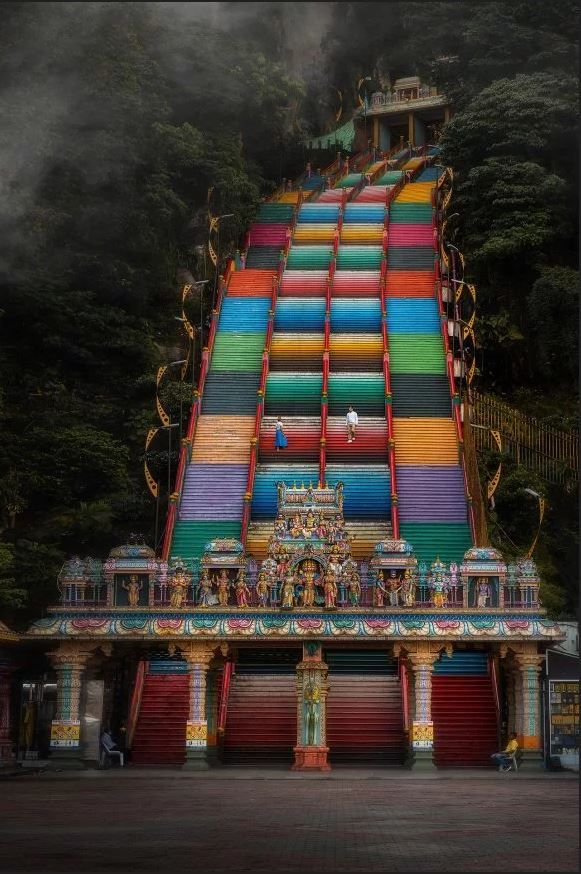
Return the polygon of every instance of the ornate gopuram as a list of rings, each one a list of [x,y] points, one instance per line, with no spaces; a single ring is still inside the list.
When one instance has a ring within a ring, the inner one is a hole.
[[[343,487],[290,486],[281,482],[278,487],[278,510],[266,558],[256,562],[238,540],[226,537],[207,542],[201,562],[160,561],[147,546],[137,543],[114,548],[105,562],[75,557],[65,564],[59,578],[61,602],[30,627],[25,639],[44,644],[57,688],[50,743],[52,763],[79,768],[95,762],[95,749],[83,735],[89,725],[108,728],[127,751],[129,764],[179,765],[197,768],[223,763],[281,764],[298,769],[326,769],[343,763],[422,768],[489,763],[489,757],[512,729],[518,733],[523,766],[541,767],[542,750],[539,672],[546,647],[563,638],[557,624],[547,619],[538,599],[539,578],[532,560],[507,566],[499,552],[489,547],[468,549],[461,564],[417,562],[412,542],[381,540],[366,560],[355,560],[343,516]],[[101,683],[101,696],[86,692]]]

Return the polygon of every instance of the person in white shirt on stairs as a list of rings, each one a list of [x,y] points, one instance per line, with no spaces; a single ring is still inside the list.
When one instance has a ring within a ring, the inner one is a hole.
[[[356,427],[358,424],[358,415],[354,410],[352,406],[349,406],[348,412],[346,417],[347,433],[347,442],[351,443],[355,440],[356,432]]]

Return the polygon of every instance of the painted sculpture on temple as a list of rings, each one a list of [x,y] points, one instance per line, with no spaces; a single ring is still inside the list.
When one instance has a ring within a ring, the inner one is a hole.
[[[129,578],[129,582],[123,582],[122,587],[128,592],[128,603],[130,607],[136,607],[139,605],[140,593],[143,587],[143,585],[136,574],[132,574]]]
[[[431,573],[429,583],[433,605],[436,608],[444,608],[447,603],[447,584],[445,572],[445,566],[438,557],[431,565]]]
[[[268,576],[266,572],[263,570],[259,572],[256,589],[259,607],[266,608],[268,604],[269,593],[270,589]]]
[[[303,570],[301,574],[303,587],[301,598],[301,607],[314,607],[316,595],[317,594],[315,581],[316,573],[316,563],[312,561],[306,561],[303,566]]]
[[[245,575],[245,571],[241,568],[238,573],[235,585],[235,591],[237,606],[240,608],[247,608],[249,604],[250,591],[246,583]]]
[[[214,598],[212,590],[212,583],[210,579],[208,570],[204,568],[201,573],[198,590],[199,604],[200,608],[206,608],[212,605],[214,601]]]
[[[229,580],[227,571],[224,569],[220,571],[217,581],[218,604],[222,607],[228,606],[228,603],[231,585]]]
[[[177,565],[173,574],[169,579],[169,587],[170,593],[169,606],[176,609],[180,609],[184,607],[187,598],[187,594],[191,580],[190,576],[182,565]]]
[[[384,599],[389,597],[389,593],[384,584],[383,571],[378,571],[374,581],[373,602],[375,607],[384,607]]]
[[[361,587],[360,576],[357,570],[350,570],[347,580],[350,606],[356,607],[359,605],[361,598]]]
[[[336,600],[338,591],[337,588],[336,576],[334,572],[328,568],[325,574],[323,587],[324,591],[325,607],[327,609],[336,609]]]
[[[401,586],[401,591],[403,606],[409,608],[414,606],[415,600],[415,581],[413,572],[411,568],[406,568],[404,572],[404,577]]]
[[[287,609],[291,609],[294,607],[295,593],[295,587],[294,578],[290,569],[284,579],[281,592],[281,607]]]
[[[486,577],[479,577],[476,581],[475,589],[476,595],[476,608],[484,608],[490,606],[491,598],[491,587]]]
[[[308,683],[305,688],[304,693],[304,732],[305,734],[304,741],[306,745],[313,746],[319,744],[320,710],[321,706],[320,691],[319,687],[314,683]]]
[[[389,578],[387,582],[387,586],[389,595],[389,603],[391,607],[399,607],[399,595],[401,588],[400,581],[395,570],[391,570],[389,574]]]

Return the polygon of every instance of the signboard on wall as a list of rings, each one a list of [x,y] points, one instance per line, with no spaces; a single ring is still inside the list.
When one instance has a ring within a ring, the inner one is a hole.
[[[579,680],[549,680],[549,718],[550,740],[550,756],[560,756],[562,766],[578,766],[579,748]]]

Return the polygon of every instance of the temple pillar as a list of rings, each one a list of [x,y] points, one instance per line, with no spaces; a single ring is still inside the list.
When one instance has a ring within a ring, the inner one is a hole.
[[[410,734],[411,752],[410,767],[416,770],[430,770],[436,767],[433,762],[433,725],[431,712],[432,673],[434,664],[438,659],[444,644],[427,641],[418,641],[414,644],[404,644],[407,651],[407,661],[410,667],[413,680],[413,715]],[[401,646],[397,643],[394,647],[395,654],[399,655]]]
[[[326,744],[326,699],[328,691],[328,666],[323,662],[321,643],[309,642],[303,645],[303,659],[297,666],[297,744],[294,749],[295,760],[291,770],[307,770],[327,771],[331,768],[327,760],[329,749]]]
[[[0,659],[0,769],[13,765],[15,759],[14,754],[14,744],[11,735],[11,698],[12,676],[14,669],[14,665],[8,660]]]
[[[57,703],[55,719],[52,720],[50,744],[51,752],[51,766],[70,769],[83,769],[84,765],[81,756],[80,706],[83,672],[90,656],[98,644],[88,644],[65,642],[60,645],[59,649],[48,654],[51,663],[56,673],[57,683]]]
[[[544,656],[536,651],[536,644],[523,644],[521,652],[515,653],[514,662],[516,669],[515,699],[514,703],[515,725],[514,730],[517,734],[517,738],[521,752],[519,767],[529,770],[544,768],[541,720],[541,692],[540,677]]]
[[[187,647],[179,646],[189,666],[190,686],[190,692],[188,718],[186,728],[186,768],[197,769],[208,769],[207,750],[207,734],[208,730],[207,711],[207,680],[209,664],[214,656],[212,646],[202,643],[190,642]]]

